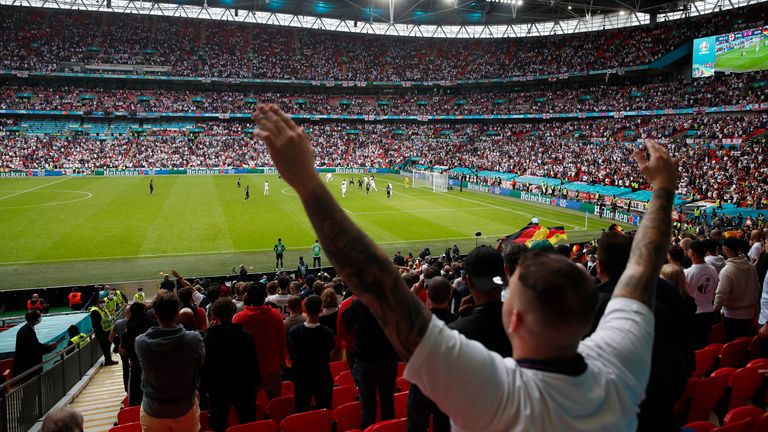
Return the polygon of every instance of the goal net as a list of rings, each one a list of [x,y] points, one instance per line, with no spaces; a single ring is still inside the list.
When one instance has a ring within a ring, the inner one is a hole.
[[[430,188],[434,192],[447,192],[449,183],[448,180],[448,174],[444,174],[426,171],[412,171],[411,175],[413,187],[418,188]]]

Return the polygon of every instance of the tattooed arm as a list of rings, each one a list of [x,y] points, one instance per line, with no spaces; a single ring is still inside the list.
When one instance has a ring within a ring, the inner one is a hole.
[[[666,149],[653,140],[647,140],[646,145],[650,154],[650,161],[641,150],[636,150],[634,156],[645,177],[654,187],[654,192],[645,217],[642,221],[634,239],[628,264],[617,284],[613,296],[630,298],[640,301],[653,310],[657,280],[661,267],[665,260],[667,247],[671,235],[672,221],[671,214],[674,198],[674,192],[678,174],[676,160],[670,157]]]
[[[345,213],[319,178],[314,167],[314,156],[308,137],[288,116],[273,105],[260,105],[254,116],[260,127],[255,134],[266,143],[273,160],[282,176],[297,191],[324,250],[338,272],[376,317],[388,338],[403,360],[409,359],[426,332],[430,316],[424,305],[407,287],[397,269],[383,252]]]

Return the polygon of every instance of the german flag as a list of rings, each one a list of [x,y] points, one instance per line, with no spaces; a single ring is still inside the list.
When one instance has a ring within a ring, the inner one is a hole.
[[[545,227],[530,223],[519,231],[503,238],[502,243],[512,242],[513,243],[521,243],[529,246],[533,243],[540,240],[546,240],[554,245],[559,241],[568,238],[564,227]]]

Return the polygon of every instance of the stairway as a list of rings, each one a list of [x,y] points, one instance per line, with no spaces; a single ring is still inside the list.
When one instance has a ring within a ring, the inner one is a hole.
[[[117,418],[117,414],[120,409],[126,394],[123,388],[122,375],[122,364],[102,368],[97,372],[85,388],[73,401],[69,406],[82,414],[85,420],[84,432],[103,432],[112,427]],[[115,354],[112,358],[120,361]]]

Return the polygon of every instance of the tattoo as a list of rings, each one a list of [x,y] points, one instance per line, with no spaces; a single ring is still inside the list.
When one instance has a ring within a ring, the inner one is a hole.
[[[360,299],[368,306],[397,352],[405,362],[410,358],[426,332],[430,317],[429,313],[421,301],[407,287],[397,269],[380,248],[346,215],[325,186],[320,186],[316,192],[303,199],[304,207],[326,253],[337,271]]]
[[[667,245],[671,236],[672,222],[671,214],[674,200],[674,191],[667,189],[655,189],[645,217],[642,221],[634,239],[628,264],[614,291],[614,296],[629,297],[642,302],[653,309],[655,298],[655,291],[660,270],[666,257]]]

